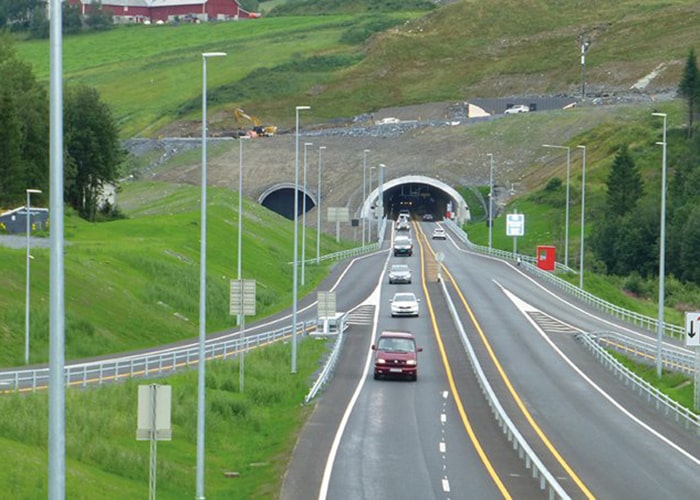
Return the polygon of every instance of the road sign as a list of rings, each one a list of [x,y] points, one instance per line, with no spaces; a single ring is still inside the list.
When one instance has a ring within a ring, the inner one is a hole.
[[[241,315],[254,316],[256,313],[256,280],[242,279],[244,280],[231,280],[230,281],[230,315]]]
[[[700,346],[700,312],[689,312],[685,314],[686,333],[685,336],[685,344],[687,347]]]
[[[318,318],[331,317],[335,316],[336,312],[336,297],[335,292],[323,291],[318,292],[317,314]]]
[[[525,219],[524,214],[518,213],[510,213],[512,214],[507,214],[506,225],[507,236],[524,236],[524,231]]]

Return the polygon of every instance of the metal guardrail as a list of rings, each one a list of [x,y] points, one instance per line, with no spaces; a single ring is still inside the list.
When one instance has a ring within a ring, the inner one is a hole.
[[[600,343],[600,337],[595,334],[580,333],[575,336],[593,353],[596,358],[615,373],[624,383],[645,396],[649,402],[653,402],[656,408],[673,417],[678,422],[684,424],[686,428],[695,429],[696,434],[700,436],[700,416],[677,402],[625,367],[609,353]]]
[[[334,372],[336,364],[344,343],[345,333],[345,317],[348,315],[344,315],[341,319],[341,323],[339,329],[333,348],[325,363],[324,367],[321,371],[317,379],[304,399],[304,403],[307,404],[312,400],[331,378]]]
[[[526,468],[532,470],[533,479],[539,479],[541,490],[548,490],[550,500],[555,498],[566,499],[570,498],[554,476],[541,461],[504,410],[490,384],[478,360],[471,344],[462,325],[453,302],[447,290],[444,280],[440,280],[441,288],[455,325],[459,331],[460,338],[467,352],[473,370],[483,393],[498,423],[512,444],[514,449],[525,462]]]
[[[656,341],[644,340],[624,335],[614,332],[596,332],[588,335],[594,335],[597,341],[600,345],[624,354],[642,359],[643,360],[655,362],[658,346]],[[662,345],[662,351],[661,355],[663,367],[669,371],[680,372],[692,376],[695,374],[695,363],[694,354],[677,349],[664,347]]]
[[[508,260],[515,261],[519,258],[521,263],[528,271],[542,279],[562,289],[566,292],[615,317],[639,327],[652,331],[658,331],[658,319],[628,310],[606,301],[560,278],[553,273],[539,269],[536,265],[536,259],[532,257],[476,245],[470,242],[466,232],[451,220],[445,220],[445,225],[451,229],[454,235],[467,245],[470,250]],[[664,335],[674,338],[684,338],[684,327],[664,322],[663,327]],[[562,272],[577,272],[557,262],[555,270]]]
[[[89,362],[68,364],[64,368],[66,386],[85,386],[117,381],[125,378],[138,377],[161,376],[179,369],[188,368],[198,364],[199,345],[195,343],[183,347],[164,350],[157,353],[150,353]],[[244,352],[292,337],[292,327],[288,326],[283,328],[250,336],[224,339],[208,339],[205,346],[205,360],[233,358]],[[41,367],[33,369],[12,370],[0,372],[0,393],[15,392],[27,392],[45,389],[49,381],[49,367]],[[304,335],[316,327],[315,323],[299,322],[297,326],[297,335]]]

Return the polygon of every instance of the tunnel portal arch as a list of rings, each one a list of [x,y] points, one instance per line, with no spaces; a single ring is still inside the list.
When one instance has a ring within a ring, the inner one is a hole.
[[[258,198],[258,203],[290,220],[294,220],[294,199],[295,183],[278,183],[266,189]],[[306,211],[308,212],[318,205],[316,193],[309,190],[304,191],[302,186],[297,185],[298,195],[297,216],[303,215],[304,199],[304,195],[306,198]]]
[[[389,180],[382,184],[382,203],[384,207],[384,212],[387,217],[394,219],[398,216],[398,211],[403,208],[408,208],[414,216],[429,213],[439,219],[444,216],[450,203],[451,203],[456,223],[462,224],[470,220],[470,213],[468,205],[462,196],[452,187],[437,179],[419,175],[408,175]],[[360,218],[369,218],[377,203],[379,195],[379,186],[370,192],[367,198],[363,201],[360,211]]]

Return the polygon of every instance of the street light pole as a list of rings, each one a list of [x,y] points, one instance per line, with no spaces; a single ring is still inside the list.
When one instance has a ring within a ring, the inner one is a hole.
[[[570,184],[570,147],[567,146],[551,145],[544,144],[543,147],[548,148],[561,149],[565,149],[567,153],[567,165],[566,188],[566,199],[565,218],[565,222],[564,265],[568,268],[569,227]]]
[[[40,194],[43,192],[38,189],[26,189],[27,202],[26,203],[26,284],[25,317],[25,364],[29,364],[30,342],[30,263],[31,259],[30,250],[30,242],[31,226],[30,219],[31,215],[30,206],[30,202],[31,194]]]
[[[292,325],[292,350],[291,371],[292,375],[297,373],[297,334],[296,330],[297,326],[298,292],[298,213],[299,159],[299,111],[304,110],[309,110],[311,106],[296,106],[295,151],[295,171],[294,194],[294,204],[293,211],[294,215],[293,270],[293,302]]]
[[[589,41],[584,41],[581,46],[581,56],[582,78],[582,88],[581,93],[582,97],[582,101],[585,100],[585,70],[586,66],[585,59],[587,51],[590,45]]]
[[[207,57],[221,57],[227,54],[223,52],[202,53],[203,72],[202,89],[202,147],[201,190],[200,257],[200,288],[199,311],[198,382],[197,442],[196,458],[196,499],[204,499],[205,421],[205,353],[206,331],[206,229],[207,213],[206,215],[207,178],[206,162],[207,130]]]
[[[321,191],[322,169],[322,151],[326,149],[326,146],[319,146],[318,169],[318,176],[317,199],[317,231],[316,254],[316,265],[320,264],[320,247],[321,225],[321,220],[322,196]]]
[[[380,237],[381,221],[384,216],[383,199],[383,195],[384,173],[386,167],[385,164],[379,164],[378,175],[378,190],[377,213],[377,238],[379,241]]]
[[[306,232],[306,215],[307,207],[306,209],[307,187],[307,147],[312,146],[313,143],[308,142],[304,144],[304,157],[303,180],[303,190],[302,197],[303,195],[302,208],[302,246],[301,269],[301,285],[305,285],[305,260]]]
[[[489,160],[490,164],[489,197],[488,216],[487,220],[489,229],[488,238],[488,245],[490,250],[492,247],[492,236],[493,214],[493,153],[488,153]]]
[[[663,141],[655,143],[662,146],[662,175],[661,198],[660,231],[659,275],[658,313],[657,330],[657,346],[656,361],[657,375],[660,379],[662,375],[662,348],[664,328],[665,272],[665,227],[666,219],[665,215],[666,209],[666,187],[667,133],[667,114],[663,113],[652,113],[652,116],[656,116],[663,117]]]
[[[586,174],[586,161],[587,147],[584,145],[579,145],[576,147],[582,149],[582,177],[581,200],[581,219],[580,242],[580,265],[579,288],[583,289],[584,265],[584,256],[585,248],[584,244],[585,230],[585,196]]]
[[[368,230],[368,241],[369,243],[372,239],[372,232],[373,213],[371,210],[371,202],[370,205],[370,217],[372,217],[372,218],[368,224],[367,228]],[[374,166],[370,166],[369,173],[369,179],[368,196],[371,196],[372,190],[372,172],[375,168]]]
[[[367,167],[367,154],[371,151],[368,149],[363,150],[363,190],[362,207],[363,209],[366,200],[367,194],[366,190],[367,186],[366,177],[367,177],[366,173]],[[363,213],[361,213],[362,223],[362,249],[365,245],[365,217]]]

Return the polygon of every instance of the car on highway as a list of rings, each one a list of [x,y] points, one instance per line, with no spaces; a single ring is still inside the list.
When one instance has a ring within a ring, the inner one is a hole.
[[[398,235],[394,238],[393,251],[394,256],[405,255],[412,256],[413,244],[410,236]]]
[[[396,292],[391,300],[391,317],[404,316],[410,316],[419,317],[419,300],[413,292]]]
[[[427,222],[431,222],[435,220],[435,219],[432,213],[427,213],[423,215],[422,219]]]
[[[392,284],[400,283],[405,284],[411,284],[412,280],[412,275],[411,270],[409,266],[405,264],[393,264],[390,269],[389,274],[389,283]]]
[[[530,111],[530,109],[528,105],[520,104],[519,104],[511,106],[504,111],[504,114],[513,114],[526,113]]]
[[[432,234],[432,239],[439,239],[446,240],[446,232],[444,228],[440,227],[435,227]]]
[[[410,231],[411,227],[409,221],[405,219],[402,219],[397,222],[396,229],[398,231]]]
[[[418,368],[417,364],[418,360],[417,353],[423,351],[422,347],[417,347],[414,335],[409,332],[399,331],[383,331],[378,338],[377,343],[372,345],[372,349],[375,353],[374,358],[374,380],[387,376],[406,377],[413,381],[417,380],[418,372]]]

